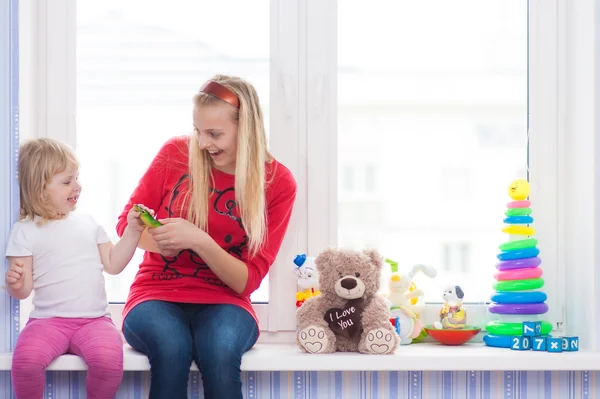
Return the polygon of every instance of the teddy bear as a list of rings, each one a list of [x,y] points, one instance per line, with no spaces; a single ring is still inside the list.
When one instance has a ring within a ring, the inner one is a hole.
[[[360,251],[329,248],[320,253],[315,260],[317,270],[321,295],[307,299],[297,310],[297,343],[303,351],[311,353],[356,352],[367,354],[389,354],[394,353],[399,343],[399,338],[390,320],[391,314],[386,301],[382,295],[378,294],[384,260],[377,250],[366,250]]]

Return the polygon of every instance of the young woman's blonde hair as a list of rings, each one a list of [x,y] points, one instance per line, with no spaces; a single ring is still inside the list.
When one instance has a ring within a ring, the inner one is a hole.
[[[79,163],[73,150],[67,145],[59,141],[48,138],[41,138],[28,141],[20,146],[18,166],[18,177],[20,189],[20,218],[29,218],[33,220],[36,215],[41,217],[43,221],[55,219],[59,217],[57,213],[48,207],[46,189],[55,174],[63,172],[70,166],[79,167]]]
[[[257,94],[253,86],[241,78],[223,75],[217,75],[210,79],[225,87],[237,95],[240,104],[239,110],[220,99],[212,95],[200,92],[194,96],[194,103],[196,107],[224,104],[230,108],[232,120],[237,124],[237,149],[235,173],[235,196],[244,228],[248,237],[248,245],[250,256],[255,255],[263,242],[266,234],[265,175],[265,164],[271,161],[272,157],[267,150],[266,136],[262,112]],[[199,149],[194,133],[190,141],[189,155],[190,194],[188,204],[188,217],[201,229],[207,230],[210,189],[212,180],[212,161],[208,152]]]

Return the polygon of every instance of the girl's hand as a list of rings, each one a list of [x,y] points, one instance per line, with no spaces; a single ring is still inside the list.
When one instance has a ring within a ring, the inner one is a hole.
[[[23,272],[24,271],[22,262],[17,260],[14,264],[11,265],[5,276],[5,280],[6,284],[10,286],[12,289],[17,290],[21,289],[23,285],[25,280]]]
[[[135,231],[142,233],[145,228],[145,226],[140,218],[140,212],[136,211],[134,206],[129,211],[127,218],[128,226]],[[156,213],[152,210],[141,204],[137,205],[149,212],[152,216]]]
[[[156,228],[149,229],[149,233],[151,234],[162,254],[166,256],[173,256],[183,250],[193,249],[193,246],[198,244],[198,242],[205,233],[192,223],[182,218],[168,218],[159,220],[164,225]]]

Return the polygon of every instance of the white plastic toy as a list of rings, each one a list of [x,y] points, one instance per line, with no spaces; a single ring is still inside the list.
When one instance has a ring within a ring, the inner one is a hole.
[[[320,294],[319,287],[318,273],[314,262],[314,258],[309,257],[305,254],[299,254],[294,258],[295,270],[298,277],[296,299],[296,307],[300,307],[305,300],[309,298]]]
[[[403,275],[398,272],[398,263],[386,258],[386,262],[391,265],[392,273],[388,283],[389,291],[387,298],[390,304],[390,308],[393,318],[398,317],[399,323],[399,334],[401,339],[400,344],[405,345],[412,343],[413,339],[419,337],[423,329],[423,325],[419,317],[425,306],[422,299],[424,292],[417,288],[413,280],[416,274],[420,271],[430,278],[436,277],[437,272],[433,267],[425,265],[417,265],[413,266],[408,274]]]

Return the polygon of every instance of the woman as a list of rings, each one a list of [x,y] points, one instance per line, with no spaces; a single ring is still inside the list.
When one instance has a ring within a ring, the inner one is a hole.
[[[193,120],[194,130],[193,135],[172,138],[165,143],[140,181],[118,221],[117,232],[121,235],[126,227],[128,210],[135,204],[142,204],[154,211],[162,226],[149,229],[142,234],[139,246],[146,251],[125,305],[123,328],[125,338],[132,347],[148,356],[151,367],[150,398],[186,398],[189,369],[192,361],[196,362],[202,374],[205,398],[242,398],[240,365],[242,355],[254,345],[258,336],[258,321],[249,297],[259,286],[275,259],[288,226],[296,194],[296,183],[289,170],[273,158],[267,151],[263,116],[255,89],[241,78],[218,75],[206,83],[194,98]]]

